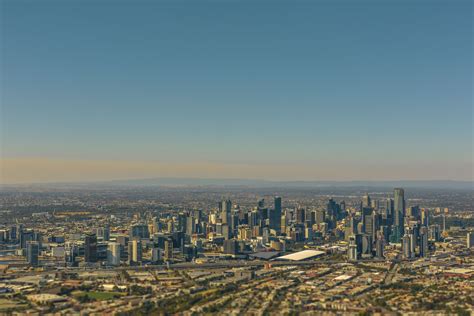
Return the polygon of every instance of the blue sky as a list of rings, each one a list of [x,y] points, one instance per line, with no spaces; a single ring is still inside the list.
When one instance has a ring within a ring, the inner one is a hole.
[[[1,4],[2,130],[2,159],[53,159],[81,161],[152,161],[170,163],[201,163],[294,166],[308,166],[312,178],[318,178],[317,169],[332,168],[347,172],[347,165],[356,170],[362,166],[374,166],[374,170],[392,169],[393,173],[375,172],[367,178],[393,179],[405,167],[414,169],[413,178],[467,179],[472,177],[473,134],[472,91],[472,1],[116,1],[21,1],[3,0]],[[431,169],[416,173],[417,167],[427,164]],[[333,179],[344,179],[344,174],[335,174]],[[258,176],[272,178],[272,174]]]

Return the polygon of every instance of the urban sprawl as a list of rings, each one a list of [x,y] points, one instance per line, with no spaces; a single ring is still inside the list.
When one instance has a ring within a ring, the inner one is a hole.
[[[249,190],[214,191],[204,188],[170,188],[160,192],[159,199],[148,189],[140,188],[56,190],[5,190],[0,196],[0,314],[63,315],[119,314],[123,315],[156,314],[284,315],[297,314],[451,314],[468,315],[474,313],[474,240],[472,191],[452,192],[441,199],[426,190],[408,199],[409,191],[402,188],[375,193],[314,194],[310,191],[280,191],[277,197],[271,190],[259,195]]]

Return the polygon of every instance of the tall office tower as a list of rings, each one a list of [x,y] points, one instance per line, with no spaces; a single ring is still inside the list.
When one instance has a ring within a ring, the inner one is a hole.
[[[398,227],[403,232],[404,222],[405,206],[404,189],[400,188],[395,188],[394,191],[394,226]]]
[[[202,220],[203,217],[203,213],[202,209],[195,209],[191,212],[194,218],[195,217],[198,221]]]
[[[66,242],[65,245],[65,257],[64,255],[65,262],[67,266],[76,266],[76,258],[79,252],[78,248],[75,244],[68,242]]]
[[[376,240],[377,236],[377,232],[379,231],[381,224],[381,215],[378,213],[374,211],[372,214],[372,236],[373,240]]]
[[[183,212],[179,212],[176,218],[176,223],[175,221],[174,226],[175,230],[182,232],[185,232],[186,220],[186,214]],[[153,221],[156,222],[156,220],[160,221],[158,217],[157,219]]]
[[[385,208],[384,217],[386,225],[387,225],[391,226],[393,222],[394,204],[394,203],[393,199],[388,198],[385,202]]]
[[[305,209],[303,208],[297,208],[296,213],[296,222],[299,224],[304,224],[305,220]]]
[[[371,203],[371,199],[369,195],[367,193],[364,197],[363,195],[362,202],[362,207],[365,208],[363,207],[368,207],[368,208],[372,207]]]
[[[362,237],[362,249],[361,254],[363,258],[371,258],[372,256],[372,249],[373,247],[372,236],[368,234],[363,234]]]
[[[239,224],[239,211],[237,210],[233,210],[231,216],[231,220],[229,225],[230,229],[230,234],[231,236],[235,236],[236,234],[237,228]]]
[[[193,216],[190,215],[186,217],[186,228],[185,233],[190,236],[196,232],[196,222]]]
[[[250,212],[249,220],[249,224],[252,228],[253,227],[258,225],[259,218],[259,214],[257,209],[255,209]]]
[[[420,257],[426,257],[428,254],[428,229],[426,226],[422,226],[420,229],[420,236],[419,249],[419,253]]]
[[[134,263],[140,263],[142,260],[142,245],[141,240],[136,239],[131,241],[130,242],[132,247],[131,260]]]
[[[310,210],[309,215],[306,222],[310,224],[308,225],[311,226],[315,224],[316,222],[316,215],[315,211],[311,211]]]
[[[346,204],[344,200],[340,202],[340,207],[342,211],[345,211],[346,209]]]
[[[442,230],[443,234],[445,232],[447,228],[446,223],[446,216],[443,212],[442,217]]]
[[[420,217],[420,211],[418,206],[410,206],[412,207],[407,207],[406,210],[405,216],[407,221],[410,220],[418,220]]]
[[[12,241],[17,241],[18,237],[17,236],[17,226],[14,225],[10,227],[9,232],[9,239]]]
[[[111,266],[118,266],[120,265],[121,251],[121,247],[120,243],[116,242],[110,242],[108,243],[107,256],[107,264]]]
[[[394,206],[393,223],[391,241],[396,243],[400,242],[400,238],[404,235],[404,227],[405,205],[404,190],[401,188],[394,188]]]
[[[133,265],[134,264],[133,259],[133,244],[132,240],[129,240],[127,246],[127,262],[129,265]]]
[[[377,235],[376,243],[375,247],[376,257],[380,259],[380,258],[384,258],[384,246],[385,242],[384,240],[384,236],[382,232],[378,232]]]
[[[228,224],[222,224],[222,235],[224,238],[224,240],[227,240],[231,238],[231,236],[229,226]]]
[[[167,233],[171,233],[170,234],[174,232],[174,222],[172,218],[171,218],[166,222],[167,226]]]
[[[346,223],[346,228],[345,232],[346,240],[349,241],[350,237],[355,235],[358,233],[357,228],[357,221],[355,217],[356,216],[350,215]]]
[[[97,228],[96,231],[97,238],[102,240],[103,241],[109,241],[110,237],[110,226],[106,225],[105,226]]]
[[[329,219],[329,221],[334,221],[340,219],[340,206],[331,198],[330,200],[329,198],[326,208],[326,217],[330,218]]]
[[[92,263],[97,262],[97,238],[95,234],[88,234],[85,236],[84,249],[84,261],[88,263]]]
[[[430,223],[429,224],[429,220],[430,214],[429,209],[424,208],[422,209],[421,210],[421,225],[424,226],[428,227]]]
[[[230,221],[230,215],[232,206],[232,202],[229,200],[225,200],[221,202],[221,220],[223,224],[228,224]]]
[[[286,233],[287,223],[287,219],[286,214],[283,214],[281,217],[281,223],[280,228],[281,226],[280,231],[282,233]]]
[[[248,212],[245,211],[239,207],[238,210],[238,214],[239,224],[248,224]]]
[[[130,231],[130,239],[138,238],[143,239],[148,239],[150,236],[148,228],[148,225],[144,224],[135,224],[131,226]]]
[[[441,231],[440,226],[436,224],[437,225],[430,225],[429,228],[429,234],[430,238],[429,239],[434,241],[436,242],[440,241],[441,237]]]
[[[282,210],[281,197],[277,196],[274,199],[274,208],[271,212],[270,221],[270,227],[279,233],[281,230],[281,224]]]
[[[26,247],[27,262],[32,266],[36,268],[39,264],[39,259],[38,261],[39,253],[39,243],[35,241],[28,241]]]
[[[259,200],[258,199],[257,205],[259,209],[263,209],[265,206],[265,202],[263,198]]]
[[[411,256],[414,257],[415,255],[415,251],[417,244],[417,238],[414,232],[413,228],[408,228],[406,231],[405,235],[408,235],[409,239],[409,244]]]
[[[372,234],[372,228],[373,230],[372,223],[372,215],[373,211],[372,208],[368,207],[363,207],[361,212],[362,226],[362,232],[370,234]]]
[[[21,229],[23,230],[17,230],[17,234],[19,234],[19,241],[21,249],[26,249],[27,243],[27,242],[31,241],[35,241],[35,236],[34,231],[30,230],[25,230]]]
[[[389,227],[385,225],[381,225],[379,229],[379,232],[383,234],[384,240],[385,243],[390,240],[390,231]]]
[[[351,261],[357,261],[358,259],[358,249],[357,245],[356,238],[355,236],[350,236],[349,240],[348,253],[348,260]]]
[[[157,233],[160,232],[162,227],[161,224],[159,217],[153,217],[151,223],[153,226],[153,233]],[[178,214],[178,218],[179,220],[179,216]]]
[[[406,259],[410,259],[412,256],[411,251],[410,238],[408,235],[404,235],[401,239],[402,239],[402,247],[403,257]]]
[[[159,248],[154,246],[151,251],[151,262],[155,264],[158,263],[161,257],[160,254],[160,250]]]
[[[474,248],[474,232],[468,232],[467,235],[467,248]]]
[[[377,200],[373,199],[372,201],[371,199],[371,205],[370,205],[374,210],[378,210],[379,208],[379,200]]]
[[[173,243],[171,239],[167,239],[166,241],[165,239],[164,250],[164,260],[168,262],[173,260]]]
[[[317,210],[316,213],[316,224],[321,224],[325,222],[325,211],[323,210]]]

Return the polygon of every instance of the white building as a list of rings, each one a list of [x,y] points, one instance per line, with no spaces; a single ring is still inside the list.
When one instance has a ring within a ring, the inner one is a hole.
[[[120,265],[120,261],[121,253],[120,243],[115,242],[111,242],[109,243],[108,244],[107,257],[107,261],[108,265],[116,266]]]

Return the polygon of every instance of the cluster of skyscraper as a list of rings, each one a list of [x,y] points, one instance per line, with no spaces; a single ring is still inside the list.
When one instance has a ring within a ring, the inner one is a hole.
[[[0,233],[0,242],[4,242],[18,245],[17,254],[22,255],[26,257],[28,263],[32,266],[38,266],[39,263],[38,258],[41,247],[42,238],[41,234],[30,229],[25,229],[22,224],[12,225],[9,229],[1,230]]]
[[[417,256],[424,257],[428,254],[429,240],[438,241],[440,238],[440,229],[439,225],[430,225],[429,220],[430,217],[428,209],[421,209],[417,206],[407,207],[403,188],[395,188],[393,198],[387,198],[382,206],[379,201],[373,200],[367,195],[363,197],[360,207],[360,215],[354,214],[350,214],[346,222],[346,238],[349,243],[348,254],[349,260],[355,261],[361,258],[370,258],[374,256],[380,258],[384,258],[384,248],[386,243],[402,243],[402,248],[403,256],[408,259]]]
[[[439,241],[441,236],[440,225],[430,225],[429,209],[421,209],[417,206],[407,207],[404,190],[396,187],[392,198],[377,200],[371,198],[368,194],[363,197],[360,205],[347,208],[344,200],[339,203],[330,198],[325,206],[308,209],[300,206],[283,208],[281,197],[274,197],[272,207],[268,207],[263,199],[257,201],[255,207],[241,207],[227,199],[221,200],[215,209],[205,212],[199,209],[184,211],[169,211],[153,216],[152,212],[137,213],[130,223],[129,218],[116,224],[112,232],[108,220],[82,236],[82,240],[75,239],[66,241],[65,237],[51,236],[47,238],[48,251],[55,257],[63,256],[66,265],[73,266],[80,264],[90,265],[103,264],[110,266],[117,266],[125,263],[129,265],[153,264],[178,260],[190,261],[198,257],[204,252],[209,256],[222,254],[236,256],[244,256],[264,250],[273,250],[283,252],[291,248],[297,243],[319,243],[336,242],[346,239],[348,246],[348,259],[353,261],[368,258],[384,258],[385,246],[389,243],[401,246],[403,258],[425,257],[433,246],[433,241]],[[26,257],[30,265],[37,266],[42,247],[42,236],[30,229],[24,229],[23,225],[18,224],[6,229],[0,230],[0,242],[17,245],[17,252]],[[474,245],[473,234],[468,233],[468,246]]]

